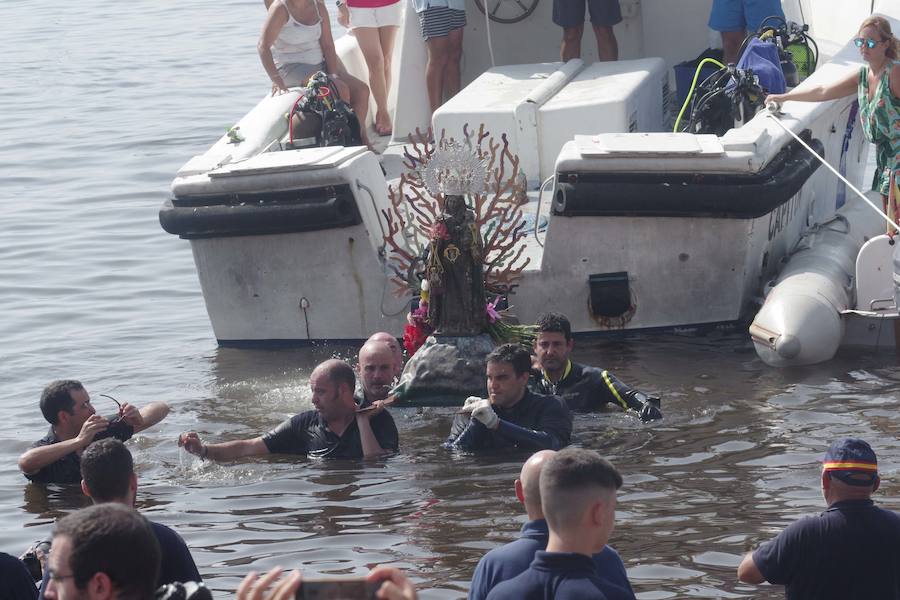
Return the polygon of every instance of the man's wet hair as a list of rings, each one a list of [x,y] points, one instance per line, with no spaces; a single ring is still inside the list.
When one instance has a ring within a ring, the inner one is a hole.
[[[559,451],[547,460],[541,471],[539,484],[543,508],[545,517],[552,528],[563,529],[578,523],[585,508],[599,495],[608,494],[611,498],[623,483],[621,475],[611,463],[592,450],[571,448]]]
[[[517,376],[530,372],[532,362],[530,353],[520,345],[511,343],[499,346],[486,356],[486,363],[503,363],[510,364],[513,368]]]
[[[75,587],[82,591],[95,574],[104,573],[109,577],[118,592],[117,597],[135,600],[150,600],[154,598],[161,558],[159,544],[148,521],[131,508],[115,503],[104,503],[79,510],[61,519],[57,524],[54,533],[54,539],[65,537],[69,539],[71,548],[68,568],[73,576]]]
[[[42,393],[40,401],[40,408],[44,417],[50,424],[55,425],[58,423],[58,412],[62,410],[73,414],[74,401],[71,395],[71,391],[84,390],[83,384],[76,380],[58,380],[52,382],[45,387]]]
[[[83,453],[81,459],[81,476],[93,500],[98,503],[115,501],[122,499],[127,495],[134,470],[132,454],[120,440],[113,438],[107,438],[91,443]]]
[[[332,359],[322,364],[324,370],[324,374],[328,377],[333,384],[338,385],[342,383],[346,384],[351,391],[355,390],[356,378],[353,368],[345,361],[336,359]]]
[[[559,313],[551,312],[540,314],[535,324],[537,333],[548,332],[557,332],[562,333],[567,341],[572,340],[571,325],[567,317]]]

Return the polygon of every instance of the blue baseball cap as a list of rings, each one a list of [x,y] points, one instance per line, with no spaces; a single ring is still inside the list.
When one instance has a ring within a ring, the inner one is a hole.
[[[833,442],[826,452],[823,462],[823,471],[836,478],[848,485],[857,486],[871,486],[878,480],[877,457],[871,447],[866,441],[856,438],[842,438]]]

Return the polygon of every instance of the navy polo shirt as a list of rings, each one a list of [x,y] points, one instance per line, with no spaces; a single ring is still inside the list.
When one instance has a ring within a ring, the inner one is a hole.
[[[763,545],[752,554],[754,563],[769,583],[786,585],[787,600],[834,600],[900,599],[900,514],[879,508],[869,499],[836,502],[820,515],[804,518],[790,525],[774,539]]]
[[[484,600],[492,589],[500,583],[513,578],[528,569],[537,552],[545,549],[549,538],[549,532],[546,520],[538,519],[523,524],[519,539],[489,551],[479,562],[474,573],[468,596],[469,600]],[[607,545],[603,550],[592,557],[600,579],[601,589],[609,600],[634,600],[635,596],[628,580],[624,565],[618,553],[611,547]]]
[[[328,428],[327,423],[315,409],[296,415],[284,421],[277,427],[262,437],[270,453],[289,454],[307,454],[315,457],[363,459],[363,450],[358,427],[354,419],[340,437]],[[399,448],[399,435],[393,419],[386,409],[370,419],[373,433],[380,446],[386,450],[395,451]],[[371,402],[363,402],[360,407],[368,406]]]
[[[602,590],[602,582],[593,560],[590,556],[581,554],[538,551],[528,569],[517,576],[494,587],[487,596],[488,600],[551,600],[555,599],[570,600],[608,600]]]
[[[24,474],[30,481],[41,483],[77,483],[81,482],[80,461],[80,455],[73,451],[31,475]],[[122,419],[118,414],[107,418],[110,422],[106,429],[96,434],[92,442],[111,437],[118,439],[124,442],[131,438],[134,432],[133,427]],[[32,445],[33,448],[55,444],[61,441],[51,426],[46,436]]]
[[[176,582],[184,583],[190,581],[200,582],[202,580],[188,547],[181,536],[169,527],[159,523],[149,521],[160,546],[161,554],[161,560],[160,571],[157,584],[158,586]]]

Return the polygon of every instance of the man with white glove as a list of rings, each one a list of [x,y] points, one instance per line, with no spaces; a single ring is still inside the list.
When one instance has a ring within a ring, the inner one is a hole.
[[[532,449],[558,449],[568,444],[571,436],[572,422],[568,411],[557,398],[533,393],[526,389],[530,373],[531,361],[529,353],[521,347],[511,344],[506,344],[495,349],[487,358],[487,385],[490,398],[469,397],[454,421],[446,446],[467,451],[498,450],[513,448]]]
[[[490,400],[474,396],[470,396],[466,401],[461,412],[471,414],[471,417],[479,421],[488,429],[493,430],[497,428],[499,424],[499,418],[493,409]]]

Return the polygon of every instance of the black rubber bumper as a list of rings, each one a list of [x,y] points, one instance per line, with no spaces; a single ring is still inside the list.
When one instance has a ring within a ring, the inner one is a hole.
[[[553,214],[567,217],[590,216],[647,216],[700,217],[746,219],[758,218],[769,213],[792,198],[820,165],[819,161],[796,141],[784,147],[765,167],[756,173],[745,174],[671,173],[636,173],[560,172],[557,177],[558,187],[553,203]],[[824,158],[824,147],[818,139],[812,139],[808,130],[799,136]]]
[[[361,217],[349,184],[275,192],[245,193],[211,196],[174,197],[165,201],[159,213],[160,224],[166,232],[189,239],[294,233],[355,226],[361,223]]]

